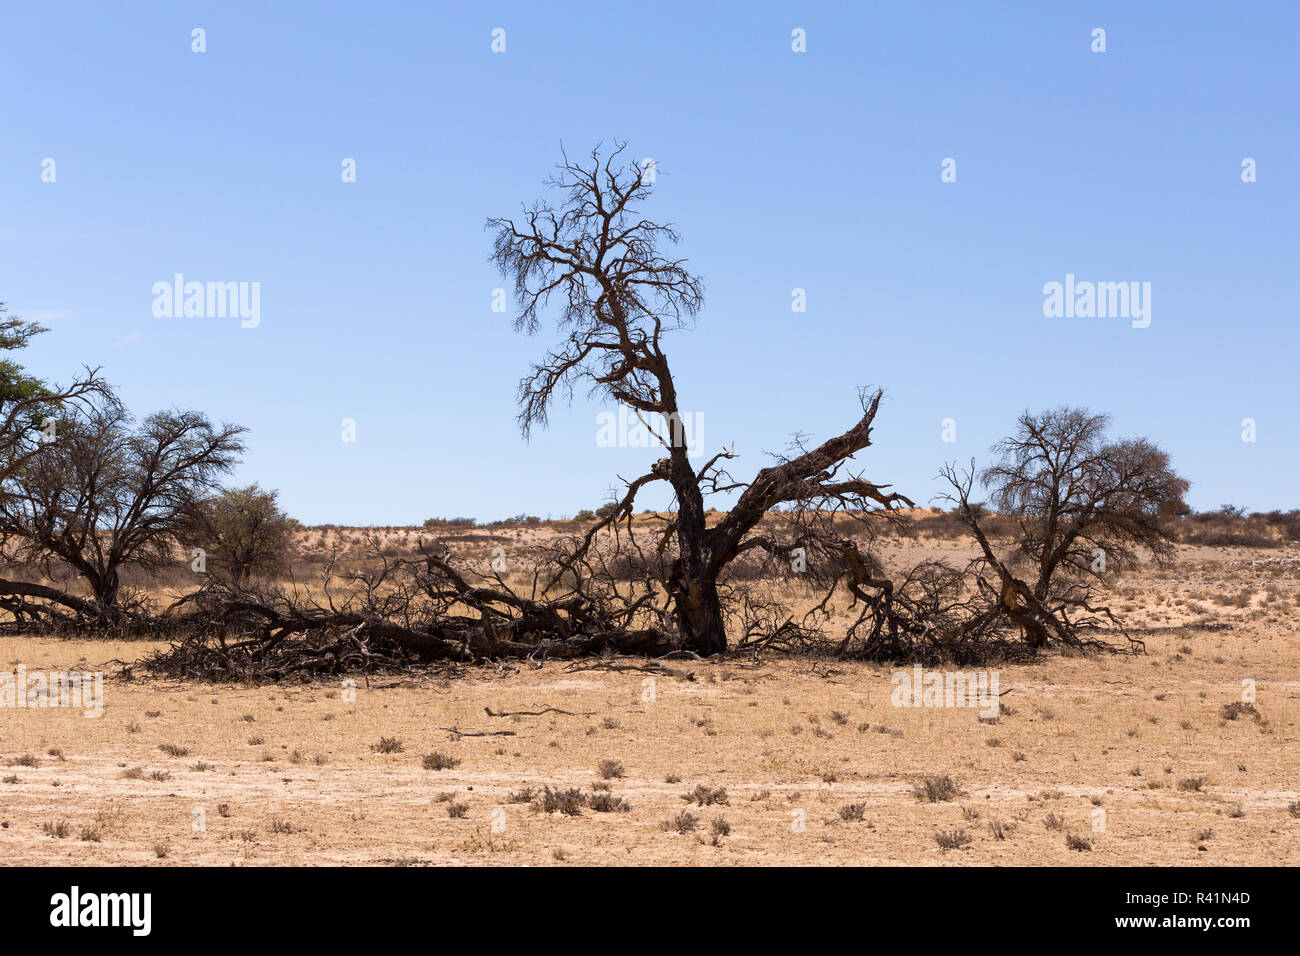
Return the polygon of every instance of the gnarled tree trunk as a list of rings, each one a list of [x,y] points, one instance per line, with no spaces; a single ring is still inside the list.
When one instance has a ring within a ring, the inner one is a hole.
[[[724,653],[727,646],[726,628],[717,588],[716,578],[703,573],[693,575],[688,572],[683,561],[679,559],[674,564],[672,580],[673,586],[672,595],[683,647],[703,656]]]

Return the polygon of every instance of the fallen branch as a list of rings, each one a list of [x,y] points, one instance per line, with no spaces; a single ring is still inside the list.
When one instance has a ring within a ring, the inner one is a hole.
[[[512,731],[487,731],[469,732],[461,731],[457,728],[453,727],[449,728],[444,727],[440,728],[456,737],[476,737],[499,736],[517,736],[516,732]]]
[[[646,672],[661,675],[675,677],[691,681],[695,680],[694,673],[671,668],[654,661],[639,663],[603,661],[596,661],[588,663],[575,663],[570,665],[565,669],[565,673],[587,671],[626,672]]]

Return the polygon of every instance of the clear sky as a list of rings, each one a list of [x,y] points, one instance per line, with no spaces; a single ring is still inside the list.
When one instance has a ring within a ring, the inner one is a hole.
[[[857,420],[856,386],[886,388],[873,446],[856,459],[870,478],[927,501],[944,461],[980,459],[1023,409],[1075,403],[1112,414],[1117,435],[1148,434],[1170,452],[1198,510],[1232,502],[1257,510],[1300,507],[1296,308],[1300,165],[1300,3],[1249,3],[400,3],[68,3],[5,5],[0,161],[0,300],[51,329],[21,357],[35,372],[63,381],[83,363],[101,365],[135,413],[186,406],[251,428],[238,480],[278,488],[289,513],[309,523],[408,524],[433,516],[564,515],[602,503],[618,478],[640,475],[656,451],[599,446],[595,405],[579,399],[526,444],[514,423],[514,386],[552,336],[521,337],[491,304],[498,285],[483,221],[537,199],[563,144],[576,155],[615,137],[658,166],[655,195],[643,211],[681,227],[680,251],[706,284],[698,326],[668,344],[683,408],[699,414],[705,450],[735,442],[737,476],[752,474],[798,430],[823,439]],[[237,318],[155,317],[153,286],[179,273],[189,281],[260,282],[260,325],[244,329]],[[1076,280],[1151,283],[1150,326],[1135,329],[1128,318],[1046,318],[1043,286]],[[192,52],[192,29],[206,30],[206,53]],[[792,312],[793,289],[806,290],[807,312]],[[1255,159],[1257,182],[1242,182],[1243,159]],[[792,51],[792,30],[806,30],[806,53]],[[343,159],[356,160],[356,182],[342,182]],[[356,421],[356,442],[342,441],[342,419]],[[1106,52],[1092,52],[1094,28],[1105,29]],[[505,30],[505,53],[492,52],[493,29]],[[940,181],[946,158],[955,160],[956,182]],[[943,442],[943,419],[955,420],[956,442]],[[1255,420],[1256,441],[1242,441],[1244,418]],[[55,182],[42,182],[43,160],[54,159]]]

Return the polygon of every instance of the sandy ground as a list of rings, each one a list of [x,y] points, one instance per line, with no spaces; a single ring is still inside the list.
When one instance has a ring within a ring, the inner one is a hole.
[[[1153,627],[1146,656],[1051,655],[1038,664],[997,668],[1003,708],[993,723],[971,707],[891,707],[891,667],[798,660],[673,664],[695,678],[570,669],[562,662],[499,672],[485,667],[457,680],[374,678],[351,691],[337,683],[260,688],[106,679],[101,718],[64,708],[0,708],[0,852],[9,864],[846,864],[1228,865],[1300,864],[1300,773],[1300,682],[1296,629],[1300,554],[1185,552],[1176,570],[1135,583],[1129,598],[1139,621]],[[108,671],[149,651],[151,644],[0,638],[0,665],[8,669]],[[628,809],[547,814],[524,799],[544,786],[608,792]],[[949,775],[962,794],[932,803],[913,794],[919,781]],[[1242,699],[1243,680],[1254,681],[1256,712],[1224,720],[1223,706]],[[961,849],[943,849],[936,836],[957,831],[970,839]],[[425,757],[437,753],[460,763],[446,769],[425,769]],[[699,786],[719,798],[707,806],[683,798]],[[488,716],[493,712],[556,710],[534,716]],[[1068,835],[1090,840],[1092,849],[1070,849]],[[384,753],[383,737],[401,747]]]

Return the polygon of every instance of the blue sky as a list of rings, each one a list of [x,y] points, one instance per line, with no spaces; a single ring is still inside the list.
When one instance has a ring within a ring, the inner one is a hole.
[[[100,365],[136,413],[186,406],[251,428],[238,480],[278,488],[289,512],[308,523],[415,524],[430,516],[564,515],[601,503],[620,477],[638,476],[655,451],[598,446],[595,405],[579,399],[526,443],[514,423],[514,386],[551,338],[518,336],[490,303],[498,285],[483,221],[537,199],[563,144],[574,154],[616,137],[660,171],[647,214],[680,226],[683,254],[706,285],[698,326],[669,342],[683,408],[699,413],[705,447],[736,443],[736,475],[752,474],[798,430],[822,438],[855,422],[857,385],[887,389],[873,444],[857,461],[870,478],[927,501],[944,461],[980,459],[1023,409],[1075,403],[1112,414],[1117,435],[1148,434],[1170,452],[1200,510],[1231,501],[1258,510],[1299,507],[1295,289],[1300,212],[1299,5],[1166,3],[638,4],[29,4],[6,9],[0,185],[0,300],[50,328],[22,357],[38,373],[63,381],[83,363]],[[1124,318],[1045,318],[1043,286],[1070,273],[1082,280],[1151,282],[1151,326],[1137,330]],[[190,280],[260,282],[260,326],[242,329],[237,318],[155,318],[152,287],[178,273]],[[791,312],[792,289],[806,289],[807,312]],[[356,159],[357,182],[341,182],[341,162]],[[941,183],[941,162],[956,160],[957,182]],[[193,28],[206,30],[206,53],[191,52]],[[1257,182],[1241,182],[1244,158],[1257,161]],[[806,30],[807,53],[791,51],[793,29]],[[356,420],[356,442],[341,441],[342,419]],[[505,29],[506,52],[492,53],[492,29]],[[1242,419],[1256,420],[1256,442],[1242,442]],[[1090,50],[1096,27],[1106,29],[1106,53]],[[941,441],[944,418],[955,419],[957,442]],[[41,182],[43,159],[55,159],[56,182]]]

